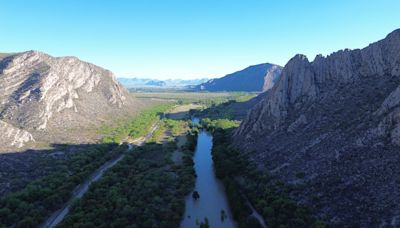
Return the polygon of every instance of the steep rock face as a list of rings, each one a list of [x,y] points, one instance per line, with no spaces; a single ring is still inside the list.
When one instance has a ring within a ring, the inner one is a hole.
[[[10,137],[20,138],[18,145],[22,146],[24,142],[31,141],[38,135],[45,138],[58,130],[63,130],[73,125],[83,127],[87,123],[95,120],[103,114],[112,110],[121,108],[132,101],[127,100],[127,91],[119,85],[114,76],[110,71],[103,69],[92,64],[81,61],[75,57],[64,57],[56,58],[37,51],[29,51],[22,53],[9,55],[0,60],[0,120],[4,123],[2,128],[7,128]]]
[[[283,67],[272,64],[266,63],[264,64],[254,65],[242,70],[225,76],[221,78],[212,79],[195,87],[197,90],[218,91],[238,91],[259,92],[263,92],[269,89],[278,81],[282,68]]]
[[[400,30],[395,30],[384,39],[359,50],[345,50],[334,53],[326,57],[318,56],[310,63],[304,55],[298,55],[291,59],[283,69],[279,82],[268,92],[267,96],[252,109],[235,134],[236,146],[249,153],[250,157],[262,167],[282,179],[287,183],[296,186],[306,185],[291,193],[302,202],[314,207],[315,211],[328,217],[328,222],[340,225],[357,223],[362,226],[385,224],[400,224],[400,195],[398,191],[400,184],[400,171],[394,167],[400,162],[400,76]],[[296,173],[305,173],[306,177],[302,179],[296,178]]]
[[[267,72],[264,78],[264,84],[262,88],[262,92],[264,92],[272,88],[274,85],[279,79],[282,69],[282,67],[281,66],[273,65]]]

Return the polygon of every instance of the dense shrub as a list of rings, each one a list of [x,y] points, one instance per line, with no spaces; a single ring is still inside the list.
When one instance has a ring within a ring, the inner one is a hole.
[[[226,119],[222,119],[212,120],[208,118],[205,118],[201,120],[201,123],[203,127],[212,132],[217,129],[226,129],[235,128],[239,126],[240,122],[238,121]]]
[[[187,144],[183,146],[183,150],[184,156],[182,165],[176,165],[168,158],[176,148],[175,143],[160,144],[150,143],[136,149],[131,153],[127,154],[125,158],[106,173],[101,180],[92,185],[89,190],[82,199],[75,203],[70,213],[59,226],[62,227],[173,227],[179,227],[180,222],[184,212],[185,200],[185,196],[193,190],[195,181],[195,174],[192,157],[196,141],[195,135],[189,134]]]
[[[105,135],[102,140],[103,143],[121,143],[122,139],[128,136],[135,138],[146,134],[155,121],[159,120],[161,116],[163,116],[166,111],[170,109],[173,105],[173,103],[168,103],[166,104],[158,105],[144,111],[130,121],[126,122],[115,128],[112,128],[107,126],[103,126],[100,130],[101,133]]]
[[[93,172],[108,160],[120,154],[121,152],[126,150],[125,146],[119,146],[112,144],[100,145],[94,146],[74,154],[69,158],[65,167],[43,178],[31,183],[24,189],[18,192],[9,194],[0,199],[0,227],[6,226],[27,227],[37,227],[48,216],[54,211],[60,208],[71,196],[72,190]]]
[[[225,188],[234,217],[238,222],[240,227],[257,227],[257,221],[250,216],[252,212],[247,203],[246,195],[248,199],[263,217],[267,224],[271,227],[325,227],[321,221],[317,221],[312,217],[310,212],[307,208],[300,206],[293,200],[289,198],[287,193],[288,189],[281,181],[271,181],[271,177],[257,169],[249,160],[245,155],[229,147],[230,143],[231,128],[228,123],[225,128],[217,127],[212,127],[213,131],[213,159],[217,177],[223,179]],[[208,120],[202,123],[210,123]]]

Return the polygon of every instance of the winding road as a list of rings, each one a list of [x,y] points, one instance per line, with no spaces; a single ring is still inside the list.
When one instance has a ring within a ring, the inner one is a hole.
[[[66,202],[62,208],[54,212],[40,227],[45,228],[50,228],[54,227],[61,222],[64,218],[69,212],[71,207],[76,199],[82,198],[83,195],[89,190],[89,186],[94,182],[98,181],[103,175],[106,171],[115,165],[126,156],[122,153],[121,155],[105,163],[92,174],[90,176],[85,182],[77,186],[74,190],[70,199]],[[148,134],[132,141],[128,143],[128,151],[133,149],[134,147],[143,145],[153,134],[158,127],[158,121],[151,128]]]
[[[250,202],[248,198],[242,193],[241,193],[245,200],[246,200],[246,204],[249,206],[252,211],[251,217],[252,216],[256,219],[257,219],[262,228],[268,228],[268,227],[265,222],[263,218],[257,211]]]

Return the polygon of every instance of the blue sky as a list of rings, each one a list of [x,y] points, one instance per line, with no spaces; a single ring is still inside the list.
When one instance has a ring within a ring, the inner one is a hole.
[[[319,53],[325,55],[342,48],[361,48],[384,37],[390,32],[400,27],[400,0],[291,0],[274,1],[236,0],[158,0],[129,1],[117,0],[102,1],[98,0],[0,0],[0,52],[15,52],[29,50],[39,50],[55,56],[73,55],[111,70],[118,76],[164,78],[180,78],[219,77],[251,65],[267,62],[283,65],[297,53],[306,54],[311,61]]]

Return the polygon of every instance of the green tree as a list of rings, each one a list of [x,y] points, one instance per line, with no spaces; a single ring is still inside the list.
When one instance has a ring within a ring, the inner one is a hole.
[[[193,191],[192,196],[193,199],[197,200],[201,197],[200,196],[199,194],[198,191]]]

